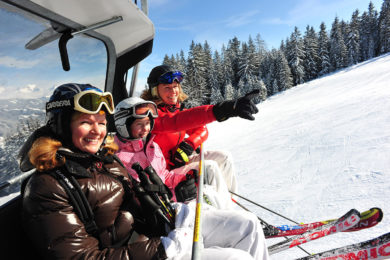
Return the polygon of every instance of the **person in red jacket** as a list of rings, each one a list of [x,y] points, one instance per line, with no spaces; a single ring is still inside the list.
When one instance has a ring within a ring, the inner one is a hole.
[[[194,152],[208,137],[208,131],[205,124],[194,126],[194,122],[205,116],[195,112],[203,110],[206,111],[212,111],[216,120],[221,122],[233,116],[239,116],[246,119],[254,120],[253,113],[259,112],[251,99],[259,93],[258,89],[237,100],[230,100],[213,105],[206,105],[188,109],[184,109],[182,102],[189,97],[183,92],[180,82],[183,80],[183,74],[167,65],[161,65],[152,69],[148,78],[148,84],[149,88],[142,93],[141,98],[157,103],[159,116],[156,120],[152,133],[155,137],[154,141],[159,144],[167,163],[169,169],[181,169],[185,172],[192,168],[196,169],[201,156]],[[228,191],[237,192],[237,182],[231,154],[226,151],[213,151],[209,150],[204,153],[206,172],[206,183],[215,186],[217,191],[227,189]],[[180,115],[184,112],[189,112],[188,110],[192,112],[175,120],[174,124],[168,122],[165,118],[171,118]]]

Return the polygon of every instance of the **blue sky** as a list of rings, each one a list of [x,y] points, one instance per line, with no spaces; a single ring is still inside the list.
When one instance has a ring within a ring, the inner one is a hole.
[[[155,26],[155,36],[153,50],[150,56],[141,62],[136,89],[137,93],[144,89],[149,72],[153,67],[161,64],[165,55],[175,55],[182,50],[187,55],[191,41],[198,43],[208,42],[212,50],[221,50],[222,45],[226,46],[229,40],[236,37],[241,41],[247,41],[250,35],[254,38],[259,33],[269,49],[278,48],[281,42],[291,35],[296,25],[303,34],[307,25],[313,26],[317,32],[321,22],[325,22],[328,32],[336,16],[341,20],[349,21],[353,12],[358,8],[361,13],[367,10],[370,0],[285,0],[281,1],[259,0],[234,1],[229,0],[149,0],[149,16]],[[102,43],[81,37],[76,37],[69,42],[68,48],[71,64],[71,72],[63,72],[58,53],[57,42],[53,42],[42,48],[32,52],[23,48],[26,42],[46,28],[40,24],[32,25],[20,17],[0,9],[0,99],[7,99],[19,96],[26,98],[40,97],[48,94],[54,86],[68,82],[90,83],[100,87],[104,85],[106,55]],[[372,0],[376,10],[380,11],[383,0]],[[10,32],[19,32],[16,36],[11,36]],[[80,50],[75,46],[89,46]]]
[[[329,31],[336,16],[341,20],[349,21],[353,12],[357,9],[362,13],[368,10],[369,0],[257,0],[244,0],[239,1],[227,0],[149,0],[149,16],[155,26],[155,36],[152,54],[141,63],[139,77],[138,88],[143,89],[149,71],[155,66],[161,63],[165,54],[171,55],[179,53],[181,49],[187,54],[192,39],[197,43],[203,43],[207,40],[213,50],[220,50],[223,44],[226,46],[229,40],[236,36],[241,41],[247,41],[250,34],[253,38],[259,33],[269,49],[273,48],[279,48],[281,41],[286,39],[293,31],[296,25],[303,34],[307,25],[313,26],[319,32],[319,25],[324,21]],[[383,0],[373,0],[374,7],[379,13]]]

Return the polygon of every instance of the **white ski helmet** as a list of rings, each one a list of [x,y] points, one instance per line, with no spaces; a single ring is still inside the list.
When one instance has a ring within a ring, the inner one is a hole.
[[[147,115],[150,119],[150,132],[153,128],[154,124],[154,118],[158,117],[157,107],[155,103],[151,101],[147,101],[141,98],[137,97],[130,97],[123,100],[115,107],[115,111],[114,116],[116,130],[120,137],[127,139],[132,139],[131,132],[131,124],[137,119],[145,118]]]

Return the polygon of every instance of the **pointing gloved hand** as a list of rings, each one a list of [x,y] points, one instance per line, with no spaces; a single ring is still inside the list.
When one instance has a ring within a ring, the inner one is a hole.
[[[174,165],[174,168],[178,168],[185,165],[189,160],[189,158],[192,154],[194,151],[194,150],[191,145],[184,141],[180,143],[174,155],[173,154],[173,159],[172,161]]]
[[[245,119],[252,120],[256,119],[252,116],[258,112],[258,109],[252,100],[255,97],[259,95],[260,91],[259,89],[256,89],[242,97],[235,100],[229,100],[218,103],[213,107],[213,112],[217,120],[217,121],[221,122],[226,120],[231,117],[236,117],[238,116]]]
[[[198,174],[197,170],[193,169],[186,174],[186,179],[180,182],[175,188],[175,192],[176,198],[178,202],[184,202],[189,201],[196,198],[197,194],[197,189],[196,184],[198,180]]]

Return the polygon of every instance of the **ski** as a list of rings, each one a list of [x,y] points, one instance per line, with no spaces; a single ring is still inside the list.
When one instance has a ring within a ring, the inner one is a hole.
[[[390,232],[373,239],[358,243],[353,244],[346,246],[330,250],[309,256],[301,258],[298,260],[317,259],[331,260],[356,259],[390,259]]]
[[[330,222],[321,226],[311,229],[302,234],[295,236],[289,238],[285,240],[275,244],[268,247],[269,254],[271,255],[284,250],[306,243],[317,239],[322,237],[346,230],[355,226],[360,220],[360,213],[356,209],[352,209],[344,215],[338,219]]]
[[[330,219],[332,220],[319,221],[306,224],[292,225],[284,225],[276,226],[273,228],[264,229],[265,237],[268,238],[282,237],[298,235],[305,233],[307,231],[329,223],[336,219]],[[361,213],[360,217],[360,221],[352,228],[348,229],[342,232],[349,232],[356,231],[372,227],[376,225],[381,221],[383,217],[383,211],[379,208],[372,208],[368,210]]]

